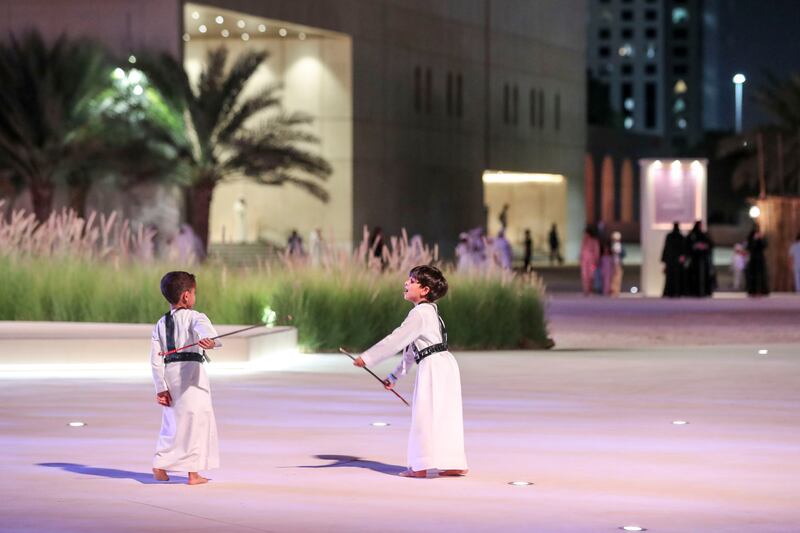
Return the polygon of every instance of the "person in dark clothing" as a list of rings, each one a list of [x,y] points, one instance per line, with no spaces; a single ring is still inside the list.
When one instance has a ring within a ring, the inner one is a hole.
[[[750,296],[763,296],[769,294],[769,286],[766,260],[764,251],[767,246],[766,240],[761,232],[760,228],[757,223],[751,231],[747,240],[747,250],[749,254],[749,260],[746,269],[746,281],[747,291]]]
[[[714,288],[714,277],[712,256],[713,252],[713,243],[708,234],[702,230],[701,222],[697,221],[692,229],[686,238],[687,245],[687,249],[689,256],[689,285],[688,296],[705,297],[712,295]]]
[[[550,250],[550,254],[549,258],[550,264],[553,264],[556,260],[560,266],[564,261],[562,256],[560,253],[560,240],[558,235],[556,223],[553,223],[548,236]]]
[[[523,271],[526,273],[530,271],[531,261],[532,261],[533,241],[531,235],[530,229],[525,229],[524,236],[524,264]]]
[[[679,224],[675,222],[672,230],[666,237],[661,259],[664,264],[665,282],[663,297],[678,297],[684,295],[684,267],[686,259],[686,241],[679,228]]]
[[[376,226],[369,235],[368,244],[371,255],[379,261],[383,270],[386,267],[387,263],[383,256],[383,252],[385,244],[382,229],[380,226]]]

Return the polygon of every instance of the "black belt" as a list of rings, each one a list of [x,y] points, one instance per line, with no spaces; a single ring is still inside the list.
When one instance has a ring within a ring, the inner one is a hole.
[[[197,353],[189,352],[178,352],[165,356],[164,361],[165,364],[180,362],[194,361],[197,362],[202,363],[206,360],[206,356]]]
[[[415,346],[412,348],[415,354],[415,362],[418,364],[425,358],[435,353],[447,351],[448,347],[447,343],[439,343],[427,347],[421,350],[417,350]]]

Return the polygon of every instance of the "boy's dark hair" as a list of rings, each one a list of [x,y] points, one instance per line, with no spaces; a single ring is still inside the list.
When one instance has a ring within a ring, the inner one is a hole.
[[[418,281],[421,286],[430,289],[426,301],[433,302],[445,296],[448,290],[448,283],[441,271],[437,267],[426,265],[420,265],[411,269],[409,276]]]
[[[163,295],[168,302],[173,305],[178,303],[184,291],[188,291],[196,287],[196,280],[194,275],[190,273],[182,271],[172,271],[163,276],[160,283],[160,288]]]

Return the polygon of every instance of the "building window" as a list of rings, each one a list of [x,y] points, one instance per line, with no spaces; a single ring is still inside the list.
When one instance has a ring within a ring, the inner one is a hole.
[[[518,86],[515,84],[513,88],[512,94],[513,124],[518,124],[518,103],[519,97],[518,90]]]
[[[536,120],[536,106],[537,102],[536,99],[536,89],[530,89],[529,96],[529,105],[530,107],[529,112],[529,116],[530,126],[535,127],[537,123]]]
[[[684,75],[688,74],[688,66],[684,64],[677,64],[673,66],[673,74],[680,75]]]
[[[676,125],[679,129],[684,130],[687,128],[688,124],[687,120],[684,118],[680,118],[676,121]]]
[[[683,58],[687,57],[688,55],[688,48],[684,46],[675,46],[677,47],[673,47],[672,53],[674,57]]]
[[[556,131],[560,130],[561,111],[560,113],[561,103],[560,95],[558,92],[555,96],[554,105],[554,128]]]
[[[604,28],[599,30],[598,35],[599,39],[600,39],[604,40],[609,39],[611,34],[610,29],[606,28]]]
[[[632,57],[634,54],[634,50],[633,46],[629,43],[625,43],[619,48],[618,52],[619,56],[624,57]]]
[[[429,115],[432,111],[432,70],[429,68],[427,68],[425,74],[425,112]]]
[[[422,74],[421,69],[418,65],[414,70],[414,108],[416,112],[420,112],[422,109]]]
[[[633,19],[633,11],[628,9],[624,10],[622,10],[621,15],[621,19],[624,21],[632,21]]]
[[[633,117],[629,116],[624,118],[623,124],[626,130],[627,129],[632,129],[635,125]]]
[[[645,74],[650,75],[654,75],[657,73],[657,69],[656,65],[652,64],[647,64],[645,67]]]
[[[657,84],[649,81],[645,86],[645,128],[652,129],[656,128],[657,114]]]
[[[540,89],[539,93],[539,128],[542,129],[544,128],[544,124],[545,102],[545,98],[544,91]]]
[[[672,11],[672,22],[677,25],[687,22],[689,18],[689,14],[688,10],[684,7],[675,7]]]
[[[683,79],[679,79],[675,84],[673,90],[674,94],[683,94],[687,92],[688,91],[688,87],[684,80]]]
[[[599,48],[598,55],[601,57],[609,57],[610,55],[610,47],[606,46],[604,46]]]
[[[462,75],[459,73],[456,77],[456,114],[460,119],[463,115],[463,82]]]
[[[635,102],[633,98],[626,98],[624,102],[624,107],[626,111],[633,112],[635,108]]]
[[[688,38],[688,29],[686,28],[674,28],[672,34],[674,39],[684,39]]]
[[[656,48],[655,44],[651,43],[650,42],[647,46],[646,51],[646,55],[649,61],[655,59],[656,55]]]
[[[621,30],[621,35],[623,39],[632,39],[634,34],[634,32],[632,28],[625,28]]]
[[[673,113],[678,114],[683,113],[686,109],[686,104],[684,99],[683,98],[680,98],[676,99],[673,105]]]
[[[509,124],[510,108],[510,86],[506,83],[503,90],[503,119],[504,123]]]
[[[645,20],[650,21],[654,21],[658,19],[658,13],[656,10],[652,9],[647,9],[645,12]]]
[[[623,64],[621,67],[621,73],[624,75],[629,75],[633,74],[633,65],[631,64]]]
[[[446,112],[447,116],[451,116],[453,113],[453,77],[452,72],[448,72],[446,79]]]
[[[657,28],[651,27],[649,27],[645,29],[645,36],[649,39],[654,39],[657,37],[658,31],[657,33]]]

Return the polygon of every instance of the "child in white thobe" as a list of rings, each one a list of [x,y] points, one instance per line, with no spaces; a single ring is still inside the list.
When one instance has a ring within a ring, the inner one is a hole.
[[[151,365],[158,403],[163,406],[162,423],[153,461],[154,479],[168,481],[167,471],[184,471],[189,473],[188,483],[192,485],[208,482],[198,471],[219,467],[218,437],[211,399],[209,379],[203,367],[204,354],[199,354],[194,346],[165,357],[159,354],[194,343],[204,350],[220,346],[219,341],[211,340],[217,333],[207,316],[194,310],[196,283],[193,275],[185,272],[170,272],[162,278],[161,289],[171,308],[169,312],[158,321],[153,331],[151,347]]]
[[[418,367],[412,405],[412,416],[408,447],[408,469],[399,475],[406,477],[426,477],[428,471],[439,471],[439,475],[463,476],[468,470],[465,454],[460,374],[455,358],[447,349],[446,330],[434,302],[447,292],[447,283],[440,270],[430,266],[420,266],[412,269],[404,286],[404,298],[416,305],[401,325],[392,333],[365,352],[353,363],[357,366],[374,365],[403,350],[403,357],[397,368],[386,378],[385,385],[391,389],[399,377],[405,375],[417,361]]]

